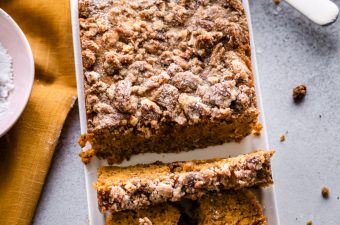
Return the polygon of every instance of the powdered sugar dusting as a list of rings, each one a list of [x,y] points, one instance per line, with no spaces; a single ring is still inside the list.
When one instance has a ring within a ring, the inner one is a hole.
[[[0,120],[2,120],[9,106],[9,104],[8,97],[13,90],[14,89],[13,76],[12,60],[11,56],[7,53],[7,49],[4,48],[0,42]]]

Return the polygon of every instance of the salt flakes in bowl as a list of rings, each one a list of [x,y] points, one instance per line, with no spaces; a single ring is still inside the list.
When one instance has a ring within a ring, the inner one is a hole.
[[[8,98],[10,94],[13,90],[14,89],[13,74],[12,60],[11,56],[7,53],[7,49],[4,48],[0,42],[0,120],[2,120],[9,106],[9,103]]]

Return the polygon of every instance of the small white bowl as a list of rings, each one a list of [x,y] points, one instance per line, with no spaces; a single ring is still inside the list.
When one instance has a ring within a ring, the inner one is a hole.
[[[3,118],[0,118],[0,137],[6,133],[14,124],[18,119],[22,113],[24,109],[27,104],[32,88],[34,80],[34,61],[32,51],[26,38],[22,31],[12,18],[5,12],[0,8],[0,41],[3,47],[7,49],[9,54],[12,58],[13,62],[13,68],[14,90],[10,93],[9,100],[9,107]]]

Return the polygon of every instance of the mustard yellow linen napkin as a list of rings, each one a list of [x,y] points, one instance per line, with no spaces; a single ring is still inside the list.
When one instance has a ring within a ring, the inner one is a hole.
[[[0,0],[0,7],[6,11],[19,25],[27,37],[33,51],[36,69],[33,90],[28,104],[20,119],[6,135],[0,139],[0,225],[21,225],[30,224],[37,204],[56,144],[66,117],[76,98],[76,86],[75,81],[70,17],[69,0]]]

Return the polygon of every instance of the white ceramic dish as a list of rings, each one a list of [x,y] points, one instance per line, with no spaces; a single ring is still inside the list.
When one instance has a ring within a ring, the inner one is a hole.
[[[331,24],[336,21],[337,18],[339,13],[339,9],[335,3],[329,0],[286,0],[287,4],[288,3],[304,15],[315,23],[321,25],[327,25]]]
[[[139,163],[150,163],[159,160],[159,161],[168,162],[198,159],[205,159],[221,157],[235,156],[241,154],[248,153],[256,149],[269,149],[261,99],[261,95],[255,55],[255,48],[253,39],[251,38],[252,54],[252,63],[255,80],[255,86],[257,94],[258,107],[262,113],[259,119],[263,126],[263,128],[261,136],[257,137],[251,135],[246,138],[240,143],[227,143],[223,145],[210,147],[205,149],[199,149],[188,152],[184,152],[176,154],[174,153],[161,154],[151,153],[144,154],[131,157],[130,161],[125,161],[119,166],[124,166],[133,165]],[[79,33],[78,10],[78,0],[71,0],[71,7],[74,49],[76,72],[78,89],[80,120],[82,133],[86,133],[87,129],[86,127],[85,100],[84,95],[81,52]],[[97,195],[92,185],[97,180],[97,170],[100,166],[107,165],[104,160],[93,159],[90,164],[84,167],[85,174],[89,215],[89,225],[105,225],[105,216],[99,212],[97,202]],[[263,206],[265,215],[267,216],[269,225],[279,225],[275,199],[274,187],[261,189],[257,192],[258,198]],[[251,22],[250,17],[248,0],[243,1],[247,16],[250,29],[250,38],[252,35]]]
[[[6,133],[14,124],[20,116],[24,109],[28,101],[31,91],[33,85],[34,77],[34,62],[32,52],[28,42],[24,34],[19,27],[11,17],[4,11],[0,8],[0,41],[4,48],[8,49],[8,54],[12,57],[13,63],[14,89],[9,96],[9,107],[4,115],[4,118],[0,118],[0,137]]]

